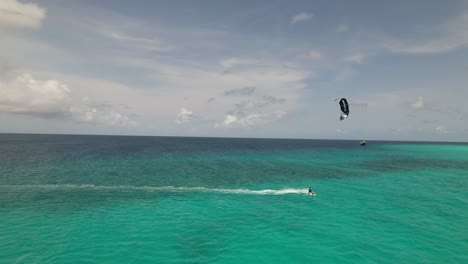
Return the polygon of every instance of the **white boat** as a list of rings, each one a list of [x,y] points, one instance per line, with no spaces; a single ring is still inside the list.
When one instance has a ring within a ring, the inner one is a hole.
[[[364,146],[368,143],[364,140],[360,142],[361,147],[362,146]]]

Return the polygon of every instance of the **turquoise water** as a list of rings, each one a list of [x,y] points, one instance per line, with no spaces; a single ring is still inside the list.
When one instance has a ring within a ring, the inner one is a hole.
[[[19,135],[0,135],[0,263],[299,263],[468,263],[468,144],[447,144],[371,142],[365,148],[353,141],[181,138]],[[318,196],[305,195],[310,184]]]

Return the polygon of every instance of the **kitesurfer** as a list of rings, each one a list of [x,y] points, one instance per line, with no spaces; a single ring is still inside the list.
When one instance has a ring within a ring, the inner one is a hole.
[[[312,191],[312,187],[310,185],[308,188],[308,195],[315,195],[315,192]]]
[[[341,108],[342,114],[340,116],[340,121],[341,121],[345,120],[348,116],[350,111],[349,110],[349,105],[345,97],[340,99],[336,99],[335,101],[339,100],[340,110]]]

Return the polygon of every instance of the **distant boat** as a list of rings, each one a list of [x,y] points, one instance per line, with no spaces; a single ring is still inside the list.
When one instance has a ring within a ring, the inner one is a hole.
[[[368,143],[364,140],[360,142],[361,147],[362,146],[364,146]]]

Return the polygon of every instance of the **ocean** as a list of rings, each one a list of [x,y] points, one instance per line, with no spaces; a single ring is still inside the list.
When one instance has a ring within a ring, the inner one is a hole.
[[[468,263],[468,144],[456,143],[395,142],[371,141],[364,147],[357,141],[321,140],[207,138],[103,136],[40,135],[0,134],[0,263],[393,263]],[[307,196],[307,189],[310,185],[317,196]]]

